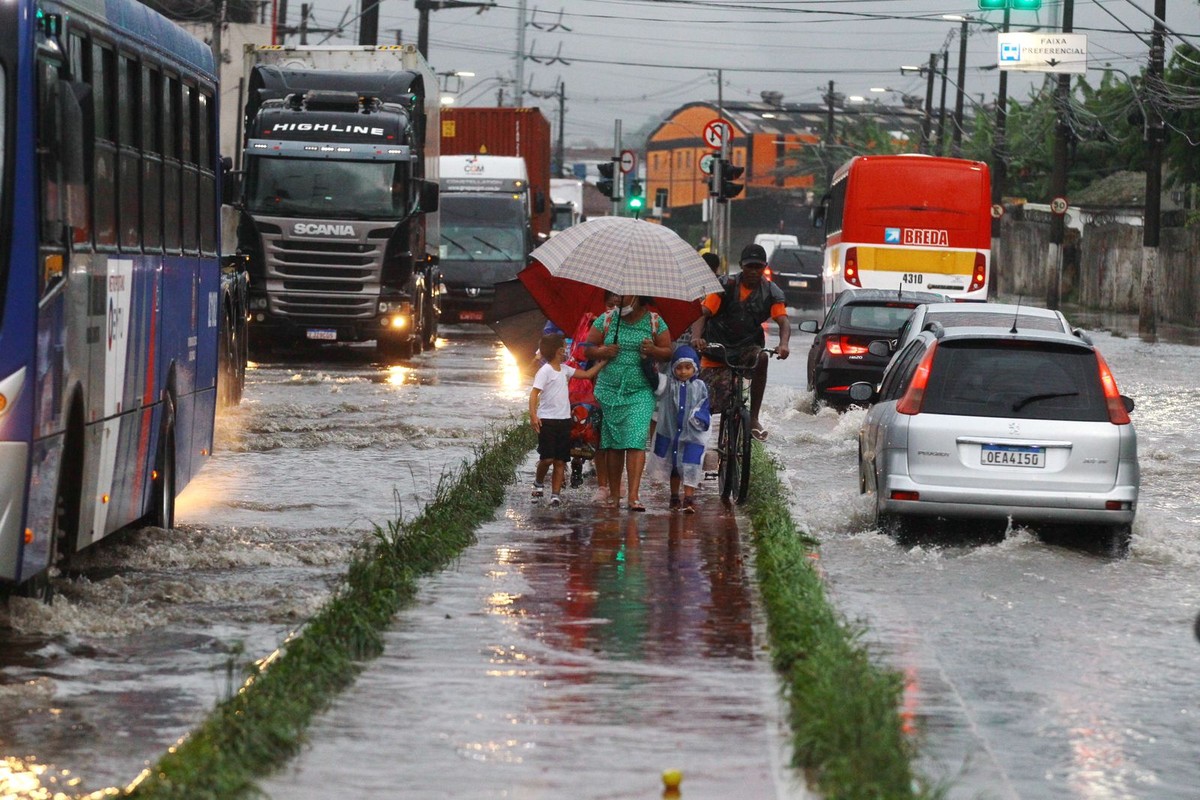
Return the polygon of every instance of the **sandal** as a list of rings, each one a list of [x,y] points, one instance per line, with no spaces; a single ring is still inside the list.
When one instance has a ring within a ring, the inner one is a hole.
[[[679,510],[681,502],[679,495],[671,495],[669,503],[669,510]]]
[[[753,438],[759,441],[765,441],[768,437],[768,431],[764,428],[760,426],[757,426],[751,429],[751,434]]]
[[[684,497],[682,503],[682,512],[688,514],[692,514],[696,513],[696,508],[694,504],[694,497]]]
[[[646,510],[645,506],[639,501],[633,501],[628,504],[628,511],[633,512],[645,512]]]

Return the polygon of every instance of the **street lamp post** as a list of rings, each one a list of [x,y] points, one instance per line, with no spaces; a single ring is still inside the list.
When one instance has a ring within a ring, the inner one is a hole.
[[[1005,137],[1007,110],[1007,82],[1008,74],[1006,70],[1000,70],[996,114],[995,128],[992,151],[992,196],[993,206],[1001,206],[1007,178],[1007,147]],[[988,279],[988,300],[994,300],[998,294],[998,287],[995,279],[997,255],[1000,249],[1001,233],[1001,216],[993,213],[991,236],[991,251],[992,265]],[[1002,33],[1009,33],[1010,15],[1010,7],[1006,4],[1003,18]]]

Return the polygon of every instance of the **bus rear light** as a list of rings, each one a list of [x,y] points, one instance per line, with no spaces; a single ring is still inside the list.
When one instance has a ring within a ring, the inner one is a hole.
[[[911,501],[919,501],[919,492],[913,491],[905,491],[895,490],[890,493],[890,499],[894,500]]]
[[[857,247],[851,247],[846,250],[845,259],[843,270],[843,276],[846,284],[861,288],[861,281],[858,273],[857,254]]]
[[[983,253],[977,251],[975,256],[971,282],[968,291],[976,291],[985,287],[987,279],[986,259]]]
[[[934,341],[926,352],[913,375],[908,388],[897,404],[896,408],[897,412],[909,415],[915,415],[920,412],[932,362],[938,343]]]
[[[1120,394],[1114,378],[1106,362],[1097,350],[1096,356],[1100,378],[1110,422],[1119,425],[1131,423],[1123,400]]]

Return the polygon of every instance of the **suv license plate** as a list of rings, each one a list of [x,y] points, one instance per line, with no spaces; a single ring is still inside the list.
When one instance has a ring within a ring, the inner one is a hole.
[[[482,311],[459,311],[459,321],[478,321],[482,323],[484,316]]]
[[[809,282],[806,280],[798,280],[792,279],[789,284],[792,287],[804,288],[808,288]]]
[[[1043,468],[1045,451],[1043,447],[1032,447],[983,444],[981,451],[981,464],[985,465],[1030,468]]]
[[[337,341],[337,332],[333,329],[307,329],[306,334],[307,338],[311,340],[332,341]]]

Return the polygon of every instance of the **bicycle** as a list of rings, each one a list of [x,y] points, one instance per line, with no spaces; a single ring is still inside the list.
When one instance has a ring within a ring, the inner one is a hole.
[[[732,380],[726,408],[720,409],[721,417],[717,443],[718,463],[718,486],[721,499],[726,502],[743,503],[748,495],[750,479],[751,443],[751,424],[750,411],[745,392],[745,381],[756,367],[760,354],[773,355],[777,350],[754,346],[744,351],[739,363],[730,363],[726,347],[718,343],[709,343],[704,355],[717,361],[730,370]]]

